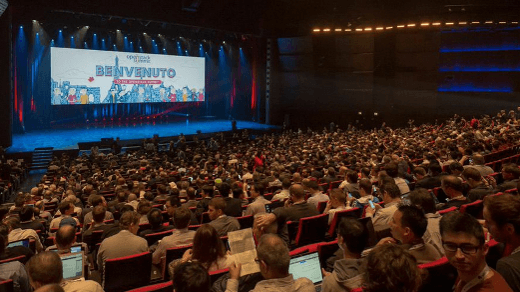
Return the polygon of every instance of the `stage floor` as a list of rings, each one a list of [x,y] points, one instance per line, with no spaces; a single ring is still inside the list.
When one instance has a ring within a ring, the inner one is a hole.
[[[23,134],[13,134],[12,141],[12,145],[7,151],[7,153],[32,152],[34,148],[45,147],[53,147],[57,150],[78,149],[77,142],[92,142],[99,141],[103,138],[120,137],[121,140],[128,140],[150,138],[156,133],[161,137],[177,136],[181,134],[188,135],[196,134],[197,130],[201,130],[204,133],[213,133],[231,130],[231,121],[227,120],[195,121],[186,120],[185,122],[174,122],[158,124],[128,125],[108,125],[104,127],[97,127],[77,129],[54,129],[30,132]],[[280,127],[262,124],[249,121],[237,121],[237,129],[265,130],[276,129]]]

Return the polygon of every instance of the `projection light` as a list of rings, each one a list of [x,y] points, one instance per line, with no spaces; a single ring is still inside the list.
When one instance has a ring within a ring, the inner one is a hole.
[[[431,24],[429,23],[421,23],[421,26],[428,26]]]
[[[36,20],[32,20],[33,24],[34,23],[38,22]]]
[[[452,22],[447,22],[446,25],[454,25],[454,23]]]
[[[407,27],[414,27],[417,25],[415,24],[408,24]]]
[[[433,26],[439,26],[442,24],[439,22],[435,22],[437,23],[432,23]]]
[[[330,28],[326,28],[322,30],[325,32],[330,32]]]
[[[377,27],[376,30],[379,30],[377,31],[382,30],[385,28],[381,27]]]
[[[85,26],[85,28],[89,29],[89,26]]]
[[[462,25],[467,25],[467,22],[460,22],[457,24]]]
[[[334,30],[337,32],[341,32],[343,30],[339,28],[338,28]]]
[[[314,32],[320,32],[322,30],[320,29],[313,29]]]
[[[363,31],[364,30],[360,28],[356,28],[356,31],[361,32],[359,31]]]

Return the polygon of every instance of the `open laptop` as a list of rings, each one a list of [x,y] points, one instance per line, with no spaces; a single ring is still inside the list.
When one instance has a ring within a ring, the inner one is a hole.
[[[83,252],[81,251],[85,252],[84,247],[82,244],[78,244],[73,246],[69,249],[71,250],[70,253],[74,253]],[[58,250],[56,246],[54,247],[49,249],[49,251],[53,251],[57,252]]]
[[[295,280],[299,278],[304,277],[310,279],[314,284],[317,292],[321,291],[322,278],[322,274],[318,252],[315,252],[307,254],[301,255],[295,257],[290,260],[289,271],[293,276]]]
[[[66,281],[83,280],[85,275],[85,271],[84,269],[85,265],[84,260],[84,252],[76,252],[78,253],[59,254],[62,261],[63,269],[63,279]]]
[[[7,248],[9,248],[17,246],[23,246],[27,248],[31,248],[30,247],[29,239],[27,237],[26,239],[18,240],[19,241],[14,241],[8,244]]]

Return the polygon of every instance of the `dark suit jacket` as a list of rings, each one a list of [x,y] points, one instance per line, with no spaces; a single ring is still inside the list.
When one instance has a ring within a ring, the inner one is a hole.
[[[242,200],[237,198],[231,198],[227,197],[226,199],[225,197],[226,204],[226,208],[224,211],[225,214],[229,216],[236,217],[241,217],[242,215]]]

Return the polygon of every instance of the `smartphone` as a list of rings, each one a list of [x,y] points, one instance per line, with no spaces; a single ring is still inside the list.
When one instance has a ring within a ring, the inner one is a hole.
[[[352,198],[352,195],[349,191],[348,196],[350,198]]]
[[[376,194],[377,193],[377,189],[376,186],[373,186],[373,193]]]
[[[271,206],[272,205],[268,204],[263,205],[265,206],[266,213],[271,213],[272,212],[271,207]]]
[[[374,209],[375,209],[375,205],[370,199],[369,203],[371,208]]]

